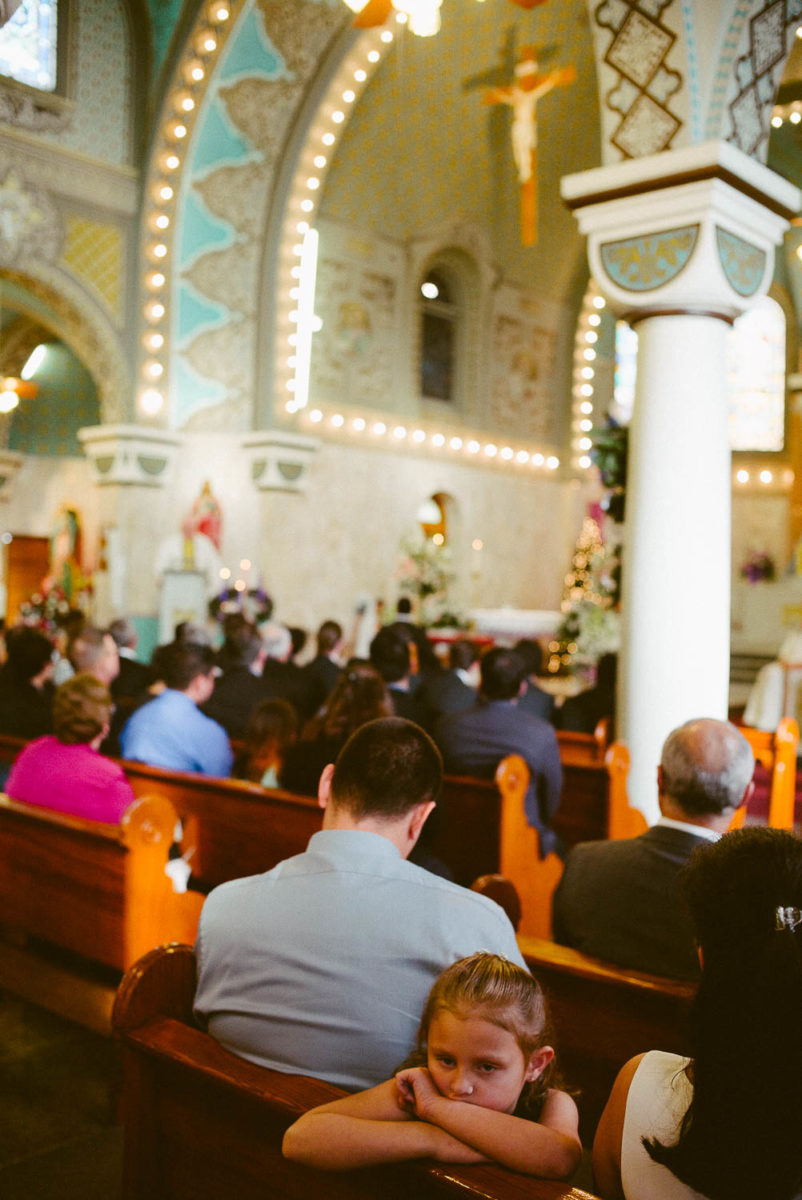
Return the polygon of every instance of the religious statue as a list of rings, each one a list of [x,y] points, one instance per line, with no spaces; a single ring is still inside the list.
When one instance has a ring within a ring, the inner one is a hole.
[[[222,515],[219,503],[211,491],[210,484],[206,482],[188,515],[181,521],[180,534],[169,535],[159,545],[154,562],[157,577],[160,583],[166,571],[198,571],[203,578],[207,595],[211,595],[218,582],[221,563],[219,552],[222,528]]]
[[[540,73],[535,46],[524,46],[521,51],[519,61],[514,70],[515,82],[511,85],[492,88],[485,92],[485,104],[508,104],[513,110],[511,132],[513,153],[521,186],[521,199],[522,245],[534,245],[536,241],[536,210],[537,102],[555,87],[572,83],[576,77],[575,67],[571,66],[544,73]]]

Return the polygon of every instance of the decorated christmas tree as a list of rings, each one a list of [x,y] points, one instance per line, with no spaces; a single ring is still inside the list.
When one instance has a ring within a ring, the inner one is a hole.
[[[565,578],[561,608],[563,620],[549,646],[548,671],[553,674],[567,674],[577,665],[596,661],[602,654],[618,650],[619,640],[619,621],[616,609],[618,582],[618,556],[615,549],[611,550],[605,545],[599,519],[592,514],[585,519],[575,546],[570,569]]]

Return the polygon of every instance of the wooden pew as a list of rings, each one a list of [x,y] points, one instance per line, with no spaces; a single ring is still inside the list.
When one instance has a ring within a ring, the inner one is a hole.
[[[796,786],[797,752],[799,733],[797,722],[793,718],[783,717],[775,731],[763,731],[740,725],[740,731],[750,743],[756,762],[760,763],[770,774],[769,804],[767,818],[769,827],[793,830]],[[741,812],[731,828],[741,827],[749,813]]]
[[[610,718],[602,718],[597,724],[592,734],[575,731],[556,730],[556,734],[563,766],[567,764],[602,764],[610,741]]]
[[[528,965],[547,993],[559,1064],[567,1085],[579,1088],[580,1125],[583,1144],[590,1146],[602,1110],[619,1069],[630,1057],[653,1048],[688,1055],[689,1039],[686,1024],[696,985],[617,967],[545,940],[520,936],[519,943]]]
[[[0,945],[0,986],[107,1034],[114,991],[121,973],[148,950],[167,940],[194,940],[202,899],[197,894],[176,894],[165,871],[177,814],[164,797],[140,798],[127,809],[118,827],[20,804],[0,794],[0,919],[3,935]]]
[[[496,780],[502,800],[499,816],[499,857],[497,870],[513,883],[518,892],[521,908],[520,932],[525,935],[550,938],[552,930],[552,899],[563,869],[561,860],[553,851],[541,859],[538,833],[526,821],[524,801],[529,781],[528,767],[520,756],[510,756],[498,766]],[[602,770],[607,783],[606,793],[599,782],[599,796],[603,798],[608,823],[600,837],[618,837],[633,836],[647,827],[642,815],[629,807],[626,784],[630,756],[622,743],[613,743],[608,749]],[[593,767],[596,773],[601,774],[599,767]]]
[[[121,762],[136,795],[158,793],[171,802],[185,826],[185,832],[194,849],[190,862],[195,878],[206,888],[236,878],[264,872],[283,860],[303,851],[313,833],[321,828],[323,815],[316,799],[233,779],[220,779],[193,773],[172,771],[130,761]]]
[[[154,1196],[178,1200],[218,1200],[222,1196],[235,1196],[239,1200],[320,1200],[408,1200],[409,1196],[426,1200],[593,1200],[587,1193],[563,1184],[532,1179],[492,1165],[466,1167],[420,1162],[329,1174],[283,1160],[279,1147],[285,1130],[304,1110],[343,1094],[340,1089],[318,1080],[272,1072],[233,1056],[193,1025],[191,1012],[195,986],[195,958],[189,946],[168,946],[152,952],[128,972],[119,989],[113,1015],[114,1028],[123,1045],[125,1077],[123,1106],[125,1127],[123,1200],[153,1200]]]

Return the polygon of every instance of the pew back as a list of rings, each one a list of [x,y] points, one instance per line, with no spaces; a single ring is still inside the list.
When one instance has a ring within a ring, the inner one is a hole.
[[[798,724],[793,718],[783,717],[775,731],[764,731],[745,726],[740,727],[740,731],[749,742],[755,758],[770,774],[770,785],[767,823],[770,827],[792,830],[794,826],[797,756],[799,736]],[[732,828],[741,827],[747,814],[740,811],[733,822]]]
[[[322,812],[315,799],[234,779],[219,779],[197,774],[165,770],[126,760],[122,765],[136,795],[157,792],[169,800],[184,823],[194,850],[190,863],[194,875],[204,887],[209,887],[231,879],[265,872],[283,860],[303,851],[312,835],[322,827]]]
[[[53,967],[46,946],[27,945],[32,938],[81,959],[121,973],[148,950],[168,939],[194,940],[202,899],[194,894],[176,894],[165,872],[176,816],[171,804],[162,797],[139,798],[128,809],[117,827],[21,804],[0,794],[0,915],[4,936],[0,964],[0,981],[11,990],[81,1020],[82,1004],[75,971]],[[95,1016],[89,1015],[87,1021],[96,1028]],[[97,1012],[94,1000],[88,1012]]]
[[[630,1057],[654,1048],[684,1054],[689,1052],[687,1020],[696,985],[621,968],[548,941],[522,936],[518,940],[528,965],[547,993],[559,1065],[568,1086],[579,1087],[580,1126],[584,1145],[590,1145],[602,1110],[618,1071]]]
[[[274,1073],[235,1057],[192,1025],[191,1009],[195,978],[194,955],[188,946],[168,946],[149,954],[124,977],[114,1006],[113,1025],[124,1047],[125,1073],[124,1113],[125,1131],[123,1200],[148,1200],[157,1195],[176,1200],[219,1200],[220,1196],[236,1196],[238,1200],[264,1200],[275,1196],[297,1200],[358,1200],[450,1197],[483,1200],[593,1200],[584,1193],[563,1184],[531,1179],[491,1165],[468,1167],[412,1163],[372,1170],[325,1173],[291,1163],[281,1156],[280,1146],[285,1129],[305,1110],[344,1093],[320,1080]]]

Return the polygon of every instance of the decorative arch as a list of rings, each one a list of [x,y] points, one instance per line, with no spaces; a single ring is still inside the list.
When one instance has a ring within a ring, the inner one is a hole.
[[[32,317],[48,328],[69,347],[83,363],[94,379],[99,394],[102,423],[118,423],[128,419],[126,400],[130,390],[130,370],[121,350],[116,330],[87,302],[83,293],[66,275],[44,264],[32,263],[28,272],[0,269],[0,282],[4,279],[19,286],[38,303],[15,305],[24,315]]]

